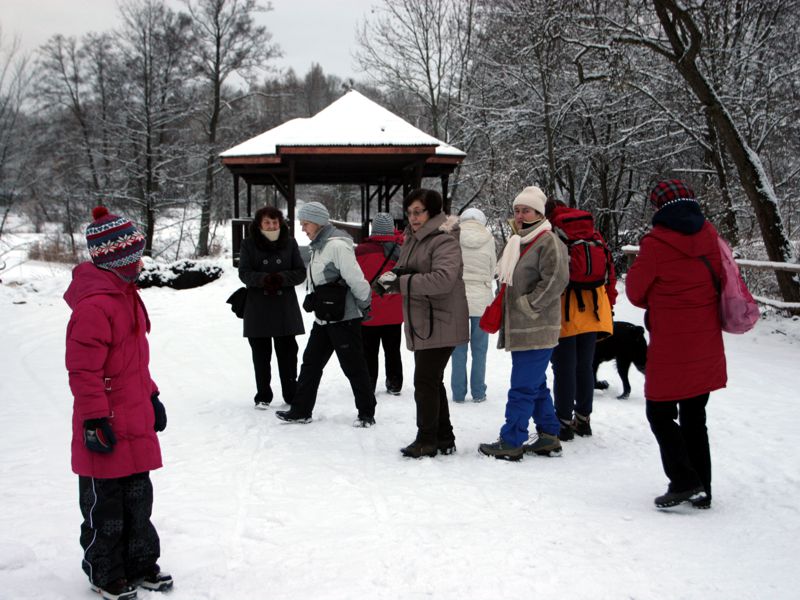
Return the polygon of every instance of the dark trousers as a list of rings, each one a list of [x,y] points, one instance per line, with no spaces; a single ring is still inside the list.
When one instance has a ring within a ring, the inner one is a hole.
[[[687,491],[702,485],[711,498],[711,462],[706,423],[706,414],[705,410],[709,397],[707,393],[695,397],[676,401],[646,401],[646,415],[659,446],[664,471],[670,481],[669,490],[675,492]]]
[[[418,431],[416,441],[423,443],[449,442],[455,439],[449,413],[448,399],[444,382],[444,371],[452,353],[453,347],[422,349],[414,352],[415,369],[414,374],[414,394],[416,406],[416,418]]]
[[[274,342],[283,399],[288,404],[292,403],[295,393],[297,373],[297,357],[298,347],[294,336],[277,336],[279,337],[248,338],[251,348],[257,391],[254,401],[270,403],[274,397],[271,387],[271,368],[272,346]]]
[[[573,417],[573,412],[587,417],[592,413],[594,389],[593,358],[597,334],[593,331],[578,335],[560,338],[558,344],[554,349],[551,359],[553,370],[553,391],[556,414],[562,421],[570,421]]]
[[[315,406],[317,393],[324,368],[331,356],[335,352],[341,368],[350,383],[359,417],[366,418],[374,418],[376,402],[364,356],[361,334],[361,321],[358,319],[321,325],[314,322],[303,356],[303,361],[298,379],[292,411],[302,416],[310,417]]]
[[[153,490],[148,471],[122,478],[104,479],[79,476],[79,500],[83,521],[81,528],[80,543],[84,550],[82,567],[92,583],[101,587],[122,577],[130,581],[151,573],[160,555],[160,543],[158,535],[150,520],[153,498]]]
[[[401,354],[402,324],[393,324],[377,326],[362,326],[361,330],[365,356],[370,377],[374,391],[377,385],[379,362],[379,352],[381,344],[383,344],[384,358],[384,370],[387,388],[398,391],[402,388],[403,378],[403,372]]]

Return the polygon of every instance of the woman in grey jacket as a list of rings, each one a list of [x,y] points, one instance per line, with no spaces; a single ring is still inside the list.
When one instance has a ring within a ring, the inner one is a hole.
[[[340,320],[326,321],[316,317],[307,343],[291,409],[287,411],[277,411],[276,416],[283,421],[293,423],[310,423],[323,370],[331,356],[335,352],[342,370],[349,380],[358,412],[353,427],[370,427],[376,423],[374,418],[376,402],[364,354],[361,336],[361,322],[368,312],[371,300],[371,290],[355,258],[353,242],[349,235],[330,224],[328,210],[319,202],[308,202],[296,214],[303,230],[310,239],[311,256],[307,270],[307,281],[312,289],[338,281],[347,287],[344,303],[344,314]]]
[[[395,269],[381,276],[374,285],[381,287],[380,293],[403,293],[404,332],[408,349],[414,352],[415,369],[414,378],[417,430],[416,440],[400,451],[408,457],[434,456],[438,453],[449,454],[455,452],[455,438],[450,420],[446,389],[443,382],[445,369],[454,347],[468,341],[468,309],[462,273],[463,266],[458,238],[458,218],[442,214],[442,197],[437,191],[418,188],[409,193],[402,204],[410,224],[405,231],[405,241]]]
[[[561,445],[558,439],[559,427],[546,377],[546,371],[553,349],[557,345],[561,326],[560,297],[569,280],[568,251],[544,216],[546,197],[538,187],[531,186],[524,189],[513,201],[515,234],[511,236],[498,263],[499,282],[507,284],[503,305],[503,320],[497,345],[512,353],[512,373],[505,414],[507,419],[496,442],[480,445],[480,453],[508,460],[520,460],[526,452],[549,456],[561,454]],[[528,443],[528,423],[533,416],[538,435]]]

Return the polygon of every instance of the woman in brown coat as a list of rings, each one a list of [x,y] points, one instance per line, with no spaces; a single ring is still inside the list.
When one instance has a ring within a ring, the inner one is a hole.
[[[402,204],[409,222],[405,232],[405,241],[395,269],[381,276],[376,282],[382,293],[403,293],[404,332],[408,349],[414,352],[415,367],[414,382],[418,432],[415,441],[401,450],[403,455],[414,458],[454,453],[455,439],[450,421],[446,390],[444,383],[444,371],[454,347],[469,340],[468,309],[462,273],[463,267],[458,235],[458,218],[442,213],[442,198],[438,192],[426,189],[418,189],[409,193]]]

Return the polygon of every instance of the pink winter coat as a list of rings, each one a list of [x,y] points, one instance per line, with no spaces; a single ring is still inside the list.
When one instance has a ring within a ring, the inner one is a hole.
[[[134,284],[127,283],[110,271],[100,269],[89,261],[74,267],[72,282],[63,297],[73,312],[67,327],[66,342],[66,365],[74,401],[73,409],[72,468],[77,475],[100,478],[118,478],[162,467],[160,447],[154,428],[154,413],[150,395],[158,390],[149,373],[149,350],[146,334],[150,328],[147,312]],[[88,451],[83,442],[83,420],[108,417],[117,442],[110,454],[101,454]]]

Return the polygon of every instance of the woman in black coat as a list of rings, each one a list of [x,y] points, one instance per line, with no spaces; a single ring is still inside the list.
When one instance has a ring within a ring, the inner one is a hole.
[[[283,399],[289,405],[294,397],[297,374],[297,344],[294,336],[304,333],[303,322],[294,287],[305,280],[306,272],[297,243],[291,236],[281,211],[274,207],[266,206],[257,211],[249,227],[249,237],[243,240],[240,248],[239,278],[247,287],[247,296],[244,315],[243,335],[248,338],[251,347],[257,390],[254,400],[256,409],[266,409],[272,400],[270,364],[273,340],[276,352]]]

